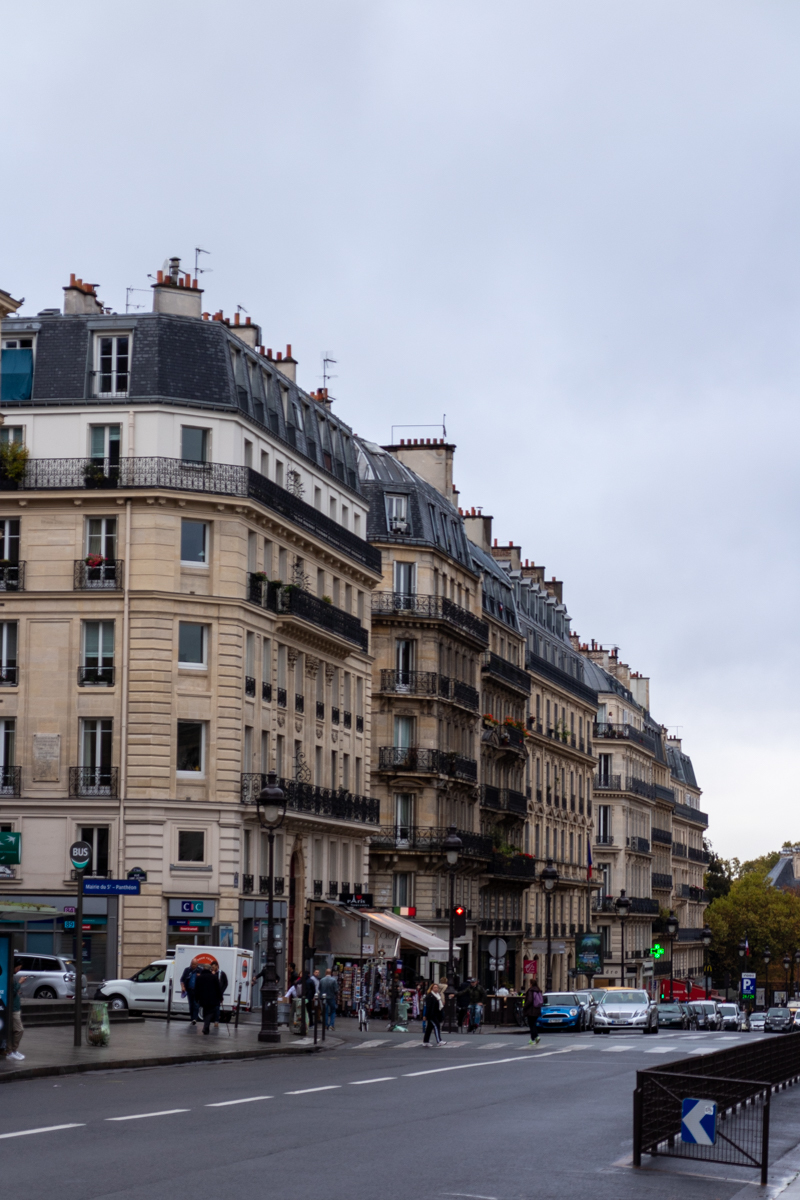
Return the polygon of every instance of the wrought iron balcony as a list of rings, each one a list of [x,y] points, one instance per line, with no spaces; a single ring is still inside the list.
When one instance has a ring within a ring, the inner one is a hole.
[[[674,803],[675,799],[675,794],[674,790],[655,783],[654,788],[655,798],[665,801],[669,803]]]
[[[581,660],[570,657],[569,662],[570,666],[581,671],[581,679],[553,664],[538,655],[529,653],[526,660],[528,668],[532,673],[542,676],[568,690],[581,699],[595,706],[597,705],[597,693],[583,681]],[[590,747],[587,752],[592,753]]]
[[[353,643],[366,652],[368,648],[368,633],[356,617],[298,587],[269,581],[257,573],[249,573],[248,578],[248,601],[281,616],[291,616],[307,621],[328,632]]]
[[[688,847],[688,856],[690,860],[704,864],[707,864],[710,860],[710,856],[709,852],[702,849],[698,849],[691,846]]]
[[[708,815],[691,806],[676,802],[674,805],[674,816],[704,826],[708,826]]]
[[[262,682],[262,702],[271,702],[272,698],[272,685],[266,682]]]
[[[433,672],[384,670],[380,674],[380,691],[392,694],[426,696],[449,700],[473,711],[478,712],[480,699],[478,691],[467,684]]]
[[[673,841],[672,846],[672,853],[674,857],[688,858],[688,848],[686,844],[681,842]]]
[[[665,830],[655,827],[651,827],[651,840],[654,842],[665,845],[672,845],[672,835],[671,831]]]
[[[346,729],[352,729],[352,713],[347,710],[343,710],[343,727]]]
[[[245,894],[252,894],[254,889],[254,878],[253,874],[242,874],[242,892]]]
[[[651,875],[651,885],[653,889],[660,890],[671,890],[674,877],[670,874],[653,872]]]
[[[685,883],[681,885],[680,894],[681,898],[686,898],[692,901],[701,902],[707,902],[709,899],[709,893],[701,887],[690,886]]]
[[[635,852],[649,854],[650,852],[650,843],[648,839],[638,836],[631,836],[627,838],[627,847]]]
[[[313,880],[313,894],[314,898],[321,898],[323,894],[323,880]]]
[[[331,719],[332,723],[338,725],[340,722],[340,712],[339,707],[335,706],[331,706]]]
[[[286,792],[287,808],[291,811],[309,815],[329,817],[366,824],[377,824],[379,820],[379,801],[368,797],[355,795],[344,789],[332,789],[320,787],[294,780],[279,779],[278,784]],[[241,773],[241,803],[254,805],[260,792],[267,784],[267,774],[255,773]]]
[[[477,762],[451,752],[419,747],[380,747],[378,770],[385,771],[408,771],[416,773],[442,774],[470,781],[477,781]]]
[[[600,845],[609,846],[614,844],[614,838],[612,834],[606,833],[596,833],[595,838],[595,844]]]
[[[483,655],[482,670],[491,677],[516,690],[528,695],[531,690],[531,681],[528,673],[491,651]]]
[[[78,686],[103,686],[110,687],[115,685],[115,666],[84,665],[78,667]]]
[[[629,897],[631,902],[630,913],[640,915],[658,915],[659,909],[659,902],[653,898]],[[592,901],[592,911],[614,914],[616,913],[616,896],[595,896]]]
[[[328,886],[328,894],[329,898],[334,899],[339,895],[338,881],[334,880],[330,880]]]
[[[364,718],[360,715],[356,715],[356,732],[363,734],[364,730]]]
[[[122,590],[124,581],[124,564],[122,560],[104,561],[94,566],[88,564],[85,559],[74,560],[73,586],[74,590],[94,590],[109,591]]]
[[[256,694],[256,682],[254,677],[245,676],[245,695],[254,698]]]
[[[656,754],[656,740],[651,734],[637,729],[629,723],[595,722],[594,727],[594,733],[596,737],[607,739],[618,739],[632,741]]]
[[[19,679],[19,668],[15,665],[0,665],[0,686],[17,686]]]
[[[304,713],[304,695],[300,693],[295,693],[295,711],[299,713]]]
[[[286,708],[287,706],[287,693],[286,688],[278,687],[277,690],[277,703],[279,707]]]
[[[459,631],[486,646],[489,641],[489,630],[488,623],[478,618],[449,599],[441,596],[410,594],[398,592],[378,592],[372,594],[372,612],[374,617],[402,616],[444,621]]]
[[[273,897],[278,897],[284,894],[284,886],[285,884],[284,877],[273,877]],[[269,891],[269,876],[259,876],[259,894],[264,895],[268,895]]]
[[[495,853],[491,858],[486,871],[490,874],[513,878],[531,880],[536,877],[536,862],[533,857],[521,854],[510,857]]]
[[[9,765],[7,766],[0,766],[0,795],[4,796],[19,797],[21,794],[21,767]]]
[[[501,788],[485,784],[481,786],[481,797],[480,802],[482,806],[497,811],[505,811],[517,814],[523,817],[527,815],[527,798],[523,793],[507,788]]]
[[[87,797],[100,796],[116,798],[118,794],[118,767],[69,767],[69,791],[70,797]]]
[[[433,852],[441,852],[442,845],[449,832],[448,828],[397,824],[382,826],[371,834],[370,841],[371,848]],[[493,855],[493,845],[490,837],[469,831],[458,830],[458,835],[462,842],[460,854],[468,857],[489,858]]]
[[[14,563],[0,563],[0,592],[25,591],[25,569],[26,565],[25,561]]]
[[[325,714],[325,706],[324,702],[316,701],[316,719],[321,721],[324,720]]]

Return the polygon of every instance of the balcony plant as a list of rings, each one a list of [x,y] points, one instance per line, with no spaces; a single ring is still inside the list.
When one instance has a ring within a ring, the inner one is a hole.
[[[110,488],[118,486],[119,467],[105,471],[105,460],[89,460],[84,467],[84,486],[88,489]]]
[[[98,554],[88,554],[84,560],[86,565],[91,568],[97,568],[106,564],[107,560],[106,558]]]
[[[0,444],[0,487],[7,489],[16,489],[23,480],[26,472],[29,455],[29,450],[18,442],[9,442]]]

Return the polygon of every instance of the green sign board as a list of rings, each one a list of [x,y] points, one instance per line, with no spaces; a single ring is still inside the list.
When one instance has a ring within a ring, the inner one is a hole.
[[[0,864],[7,865],[16,865],[21,863],[21,834],[18,832],[5,832],[0,834]]]
[[[601,934],[597,932],[587,932],[575,936],[576,963],[575,968],[577,974],[591,975],[601,972],[603,963],[602,956],[602,941]]]

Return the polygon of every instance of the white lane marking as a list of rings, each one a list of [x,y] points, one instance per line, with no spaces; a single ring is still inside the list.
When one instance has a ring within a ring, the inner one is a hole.
[[[104,1119],[110,1121],[118,1122],[131,1120],[148,1118],[187,1112],[192,1111],[187,1108],[182,1108],[178,1109],[157,1111]]]
[[[659,1054],[670,1053],[672,1048],[670,1047],[660,1047],[646,1050],[645,1053],[654,1054]]]
[[[364,1042],[358,1045],[351,1047],[356,1050],[360,1049],[369,1048],[386,1044],[388,1044],[389,1039],[383,1039],[379,1040],[376,1040]]]
[[[607,1047],[603,1048],[603,1052],[623,1052],[631,1050],[635,1047],[632,1046],[618,1046],[614,1047]]]
[[[409,1073],[405,1073],[403,1077],[413,1077],[432,1074],[492,1065],[497,1065],[520,1061],[537,1061],[542,1058],[567,1053],[568,1050],[550,1051],[534,1055],[530,1054],[495,1060],[465,1064]]]
[[[394,1075],[389,1077],[380,1077],[356,1081],[350,1081],[350,1086],[355,1086],[380,1082],[397,1079]]]
[[[495,1042],[483,1043],[476,1047],[477,1049],[484,1050],[496,1049],[501,1048],[505,1048],[507,1044],[506,1042],[496,1041]]]
[[[256,1096],[239,1099],[212,1103],[204,1105],[207,1107],[221,1107],[266,1100],[273,1098],[272,1096]]]
[[[498,1200],[498,1198],[476,1194],[458,1193],[442,1193],[443,1196],[458,1197],[465,1197],[469,1200]]]
[[[420,1046],[423,1044],[421,1040],[406,1040],[402,1042],[395,1043],[396,1048],[408,1048],[414,1046]]]
[[[335,1090],[341,1087],[343,1085],[327,1085],[323,1086],[286,1092],[287,1095],[299,1095],[328,1090]]]
[[[78,1127],[83,1127],[86,1123],[70,1123],[68,1124],[63,1124],[47,1127],[42,1127],[24,1130],[15,1132],[0,1134],[0,1138],[4,1139],[43,1133]]]

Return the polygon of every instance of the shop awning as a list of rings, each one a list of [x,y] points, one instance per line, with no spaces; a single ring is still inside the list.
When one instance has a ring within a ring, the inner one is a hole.
[[[449,950],[448,943],[429,930],[413,921],[384,911],[366,910],[359,910],[359,915],[368,918],[370,922],[401,938],[401,946],[416,950],[438,961],[447,961]]]
[[[59,915],[59,909],[48,905],[31,904],[24,901],[5,901],[0,898],[0,914],[8,914],[20,916],[41,916],[43,917]]]

